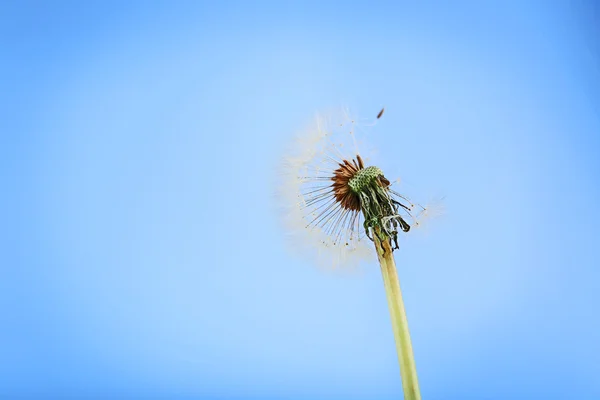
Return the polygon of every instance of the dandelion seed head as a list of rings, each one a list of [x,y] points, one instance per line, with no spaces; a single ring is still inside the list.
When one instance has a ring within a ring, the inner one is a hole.
[[[413,218],[413,206],[409,200],[391,189],[390,181],[386,179],[382,170],[375,166],[366,164],[370,158],[365,156],[368,152],[362,138],[366,133],[364,128],[373,125],[361,125],[345,109],[342,113],[317,116],[311,125],[298,136],[288,151],[283,161],[284,166],[279,189],[280,199],[283,206],[285,227],[294,249],[304,256],[311,255],[315,257],[318,264],[328,268],[335,268],[341,265],[345,268],[360,265],[363,260],[373,256],[372,242],[374,232],[393,242],[398,249],[397,236],[399,231],[408,232],[410,226],[406,221]]]

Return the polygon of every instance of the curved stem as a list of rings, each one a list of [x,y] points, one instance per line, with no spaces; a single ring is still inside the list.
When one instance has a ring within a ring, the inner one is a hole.
[[[401,377],[405,400],[420,400],[421,398],[413,352],[409,331],[407,318],[396,268],[391,246],[388,239],[381,240],[379,236],[379,232],[375,231],[373,235],[376,249],[381,268],[394,335],[399,360]]]

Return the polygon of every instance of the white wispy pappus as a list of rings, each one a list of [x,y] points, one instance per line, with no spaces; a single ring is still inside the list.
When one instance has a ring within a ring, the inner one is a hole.
[[[355,266],[367,257],[373,256],[372,235],[377,234],[380,239],[387,240],[394,248],[398,248],[398,232],[409,232],[411,226],[419,225],[419,219],[430,211],[426,208],[416,205],[392,188],[393,185],[379,168],[371,164],[372,151],[365,150],[367,145],[363,139],[367,129],[373,128],[374,123],[360,124],[346,111],[316,116],[313,122],[296,137],[284,158],[279,190],[284,213],[285,226],[293,247],[305,256],[314,256],[320,265],[333,268]]]

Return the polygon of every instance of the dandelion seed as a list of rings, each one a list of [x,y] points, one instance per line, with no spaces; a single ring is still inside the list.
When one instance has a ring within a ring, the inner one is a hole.
[[[382,116],[384,112],[385,108],[382,108],[380,112],[378,113],[377,118],[378,119],[380,119]]]

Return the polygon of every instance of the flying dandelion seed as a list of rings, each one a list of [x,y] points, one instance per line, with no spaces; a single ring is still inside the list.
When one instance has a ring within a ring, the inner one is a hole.
[[[378,113],[377,118],[378,119],[380,119],[382,116],[385,110],[385,108],[382,108],[380,112]]]
[[[340,119],[318,117],[312,127],[298,138],[289,156],[285,159],[286,179],[283,189],[284,197],[288,209],[287,218],[295,243],[304,243],[306,252],[316,251],[321,261],[333,266],[350,265],[372,254],[368,249],[375,248],[382,272],[398,354],[405,400],[419,400],[420,396],[415,364],[405,311],[392,252],[399,248],[397,236],[410,231],[411,225],[420,226],[420,217],[434,214],[427,207],[415,206],[407,197],[392,189],[392,185],[381,169],[369,163],[359,150],[358,134],[362,129],[346,112]],[[377,115],[378,120],[383,114],[383,109]]]

